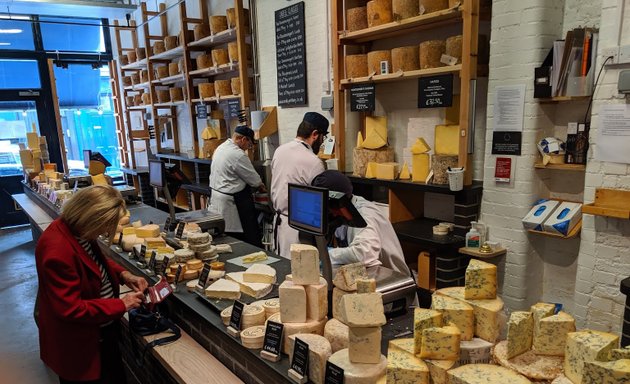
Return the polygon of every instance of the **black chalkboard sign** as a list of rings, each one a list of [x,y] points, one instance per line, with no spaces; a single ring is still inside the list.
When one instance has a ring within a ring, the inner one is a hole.
[[[146,257],[146,251],[147,249],[145,244],[142,244],[140,248],[140,261],[145,261]]]
[[[268,321],[264,338],[263,350],[275,355],[280,355],[281,349],[282,344],[283,324],[272,321]]]
[[[238,118],[240,109],[241,109],[240,99],[230,99],[227,104],[228,108],[228,112],[229,118]]]
[[[275,18],[277,73],[278,105],[283,106],[307,105],[307,78],[304,3],[303,1],[290,6],[276,11]]]
[[[338,366],[334,364],[329,361],[326,362],[325,379],[324,384],[344,384],[344,370]]]
[[[362,85],[354,86],[350,88],[350,99],[351,111],[356,112],[364,112],[373,111],[375,108],[375,85],[371,84],[369,85]]]
[[[522,132],[497,132],[493,132],[492,147],[491,153],[494,155],[514,155],[519,156],[521,155],[522,139]]]
[[[152,271],[155,271],[155,267],[157,254],[155,250],[154,249],[151,253],[151,254],[147,268]]]
[[[210,264],[205,262],[202,270],[199,276],[198,283],[198,285],[202,290],[206,288],[206,283],[208,279],[211,268]]]
[[[453,92],[453,74],[446,74],[437,76],[425,77],[419,78],[419,83],[418,108],[435,108],[448,107],[452,106]]]
[[[242,319],[242,315],[244,308],[245,304],[239,301],[235,301],[233,307],[231,317],[228,325],[238,331],[240,331],[241,327]]]
[[[161,270],[159,274],[166,276],[166,271],[168,267],[170,260],[170,258],[165,256],[163,262]]]
[[[196,111],[197,119],[205,119],[208,117],[207,106],[207,105],[202,103],[196,105]]]
[[[184,231],[185,225],[186,223],[182,221],[180,221],[177,226],[175,237],[178,239],[181,239]]]
[[[291,358],[291,363],[290,368],[300,375],[306,377],[308,376],[309,349],[309,345],[298,338],[295,338],[295,342],[294,347],[293,354]]]
[[[180,264],[178,267],[175,275],[174,284],[177,284],[179,282],[183,269],[182,265]]]

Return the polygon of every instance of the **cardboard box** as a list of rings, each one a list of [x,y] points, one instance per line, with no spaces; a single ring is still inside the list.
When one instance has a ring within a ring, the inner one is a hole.
[[[543,224],[547,219],[553,212],[560,202],[555,200],[550,200],[542,199],[537,201],[533,207],[528,214],[524,217],[522,221],[524,228],[542,231],[544,230]]]
[[[570,202],[561,202],[559,205],[544,223],[544,230],[548,232],[560,234],[567,236],[570,231],[574,228],[581,219],[581,213],[582,204]]]

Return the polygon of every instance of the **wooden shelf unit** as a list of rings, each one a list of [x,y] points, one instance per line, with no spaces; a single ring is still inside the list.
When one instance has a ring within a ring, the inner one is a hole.
[[[583,205],[582,212],[587,214],[610,217],[630,220],[630,191],[626,190],[621,190],[597,188],[595,195],[595,202],[590,204]]]
[[[582,164],[549,164],[545,165],[542,163],[537,163],[533,166],[537,169],[548,169],[552,170],[571,171],[584,172],[586,168],[586,166]]]
[[[120,83],[118,67],[118,64],[116,60],[111,60],[109,63],[110,83],[112,91],[112,98],[116,123],[117,127],[116,131],[117,135],[119,156],[120,157],[121,167],[126,167],[128,164],[128,146],[127,133],[125,129],[125,124],[122,100]]]
[[[493,251],[489,253],[481,253],[478,248],[461,247],[463,248],[459,248],[459,253],[478,258],[492,258],[496,257],[501,256],[507,253],[507,249],[503,248]]]
[[[564,239],[568,239],[573,238],[577,236],[581,233],[582,224],[582,220],[580,218],[580,220],[574,227],[566,236],[564,235],[550,232],[534,230],[535,229],[528,229],[528,232],[534,234],[550,237],[555,238]]]
[[[342,79],[341,82],[342,87],[348,88],[350,86],[358,84],[379,83],[400,81],[404,81],[429,76],[451,73],[458,74],[462,68],[462,64],[449,66],[427,69],[393,73],[357,78]]]

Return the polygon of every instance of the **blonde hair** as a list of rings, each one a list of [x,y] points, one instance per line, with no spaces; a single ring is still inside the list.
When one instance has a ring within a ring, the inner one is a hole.
[[[112,187],[107,185],[95,185],[79,190],[63,207],[61,217],[68,226],[74,235],[86,240],[95,240],[100,235],[107,234],[111,239],[114,235],[119,221],[126,212],[126,208],[124,200],[119,191]]]

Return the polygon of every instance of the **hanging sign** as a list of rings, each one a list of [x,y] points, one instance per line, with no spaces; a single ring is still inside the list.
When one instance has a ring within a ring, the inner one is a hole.
[[[435,76],[419,78],[418,97],[418,108],[435,108],[448,107],[452,106],[453,94],[453,75],[450,74]]]
[[[303,1],[276,11],[275,12],[276,52],[278,105],[283,106],[307,105],[306,48],[304,2]]]
[[[356,112],[365,112],[374,111],[375,107],[375,85],[371,84],[369,85],[362,85],[354,86],[350,88],[350,101],[351,111]]]

